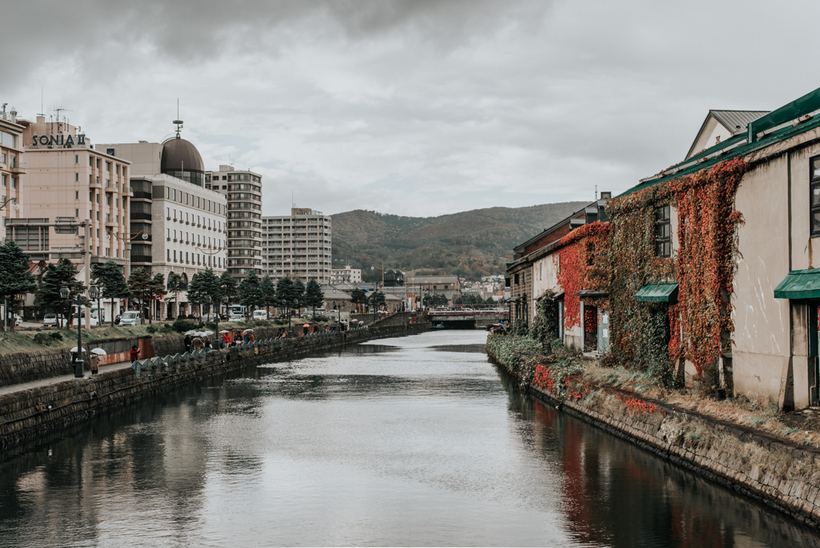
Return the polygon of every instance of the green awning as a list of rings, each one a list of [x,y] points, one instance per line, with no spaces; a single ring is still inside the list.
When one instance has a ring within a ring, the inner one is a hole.
[[[678,283],[672,282],[664,282],[666,283],[650,284],[643,287],[636,293],[636,301],[641,302],[663,302],[668,303],[677,301]]]
[[[800,270],[790,272],[778,285],[774,291],[774,297],[780,299],[789,299],[793,300],[808,299],[820,299],[820,269],[813,269],[809,270]]]

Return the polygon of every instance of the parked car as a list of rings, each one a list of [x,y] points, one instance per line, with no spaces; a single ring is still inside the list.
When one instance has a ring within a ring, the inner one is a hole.
[[[265,310],[254,310],[253,315],[253,319],[256,320],[267,320],[268,318],[268,312]]]
[[[210,313],[202,316],[202,321],[205,322],[211,323],[216,322],[219,315],[215,313]]]
[[[245,321],[245,316],[240,313],[231,313],[229,316],[227,321]]]
[[[141,312],[137,311],[126,311],[121,315],[120,320],[120,325],[125,326],[141,325],[142,321]]]
[[[43,326],[56,326],[60,323],[64,323],[66,321],[62,315],[58,315],[54,313],[46,313],[43,318]]]
[[[100,325],[96,314],[92,313],[90,316],[90,326],[93,327]],[[85,314],[83,313],[80,318],[81,325],[84,326],[86,325]],[[72,326],[75,327],[77,326],[77,319],[76,314],[72,320]]]

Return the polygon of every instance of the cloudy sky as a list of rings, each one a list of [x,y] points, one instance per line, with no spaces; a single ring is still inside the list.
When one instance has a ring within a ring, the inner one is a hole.
[[[485,1],[481,0],[392,0],[280,1],[244,0],[19,2],[3,0],[2,7],[0,102],[15,106],[21,117],[32,119],[43,108],[48,116],[59,108],[95,142],[160,141],[171,134],[179,97],[184,136],[198,147],[209,170],[226,163],[263,174],[265,215],[288,214],[291,202],[330,214],[361,208],[402,215],[428,216],[499,205],[513,207],[594,198],[595,187],[618,193],[683,158],[709,109],[774,109],[820,86],[816,21],[820,20],[820,1],[681,2],[588,0]]]

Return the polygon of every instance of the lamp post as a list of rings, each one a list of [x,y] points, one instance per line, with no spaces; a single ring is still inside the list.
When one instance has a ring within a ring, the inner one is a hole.
[[[76,298],[77,313],[75,317],[77,324],[78,330],[77,357],[74,361],[74,370],[75,378],[83,378],[84,374],[84,363],[82,357],[82,321],[80,315],[81,307],[83,302],[81,293],[77,293]],[[61,299],[68,300],[70,296],[70,288],[63,286],[60,290]],[[90,286],[89,291],[91,299],[96,299],[99,289],[95,286]]]

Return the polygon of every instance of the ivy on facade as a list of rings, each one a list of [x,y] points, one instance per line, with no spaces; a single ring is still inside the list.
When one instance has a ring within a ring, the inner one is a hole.
[[[564,327],[569,328],[580,325],[580,298],[576,295],[583,289],[606,289],[608,281],[606,257],[602,251],[606,249],[610,231],[610,224],[597,221],[577,228],[560,240],[560,248],[557,254],[559,262],[557,280],[564,292]]]

